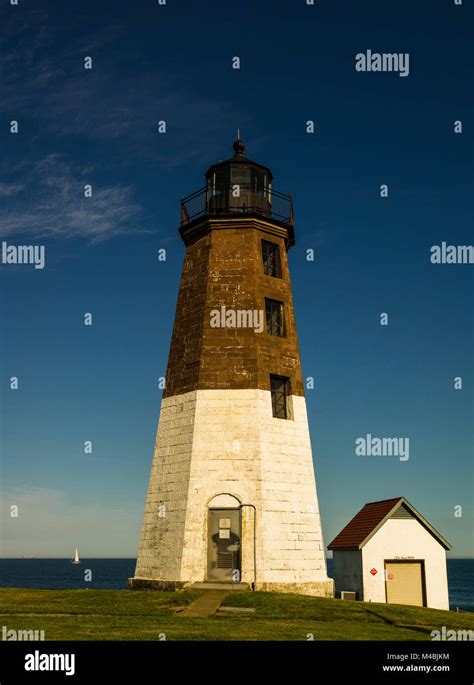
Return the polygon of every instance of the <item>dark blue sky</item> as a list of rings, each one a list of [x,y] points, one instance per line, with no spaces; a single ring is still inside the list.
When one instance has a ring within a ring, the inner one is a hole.
[[[432,244],[472,244],[472,4],[455,5],[453,0],[317,1],[315,8],[300,1],[180,2],[71,0],[67,1],[20,0],[18,8],[1,3],[0,240],[46,245],[46,269],[2,265],[2,484],[5,505],[20,504],[18,520],[5,519],[3,555],[68,556],[78,546],[84,556],[133,556],[137,549],[161,396],[157,379],[164,376],[184,249],[178,235],[179,197],[201,187],[207,166],[230,155],[238,126],[250,157],[272,168],[276,189],[294,194],[297,243],[289,255],[304,376],[316,378],[307,398],[324,535],[328,543],[365,502],[403,495],[454,545],[452,556],[472,556],[473,363],[473,265],[431,265]],[[382,437],[410,437],[410,459],[355,456],[354,440],[369,433]],[[356,72],[355,54],[366,51],[410,54],[410,74]],[[20,390],[9,391],[10,376],[19,376]],[[93,184],[93,199],[82,198],[85,183]],[[83,326],[84,312],[93,313],[93,327]],[[19,134],[9,134],[10,120],[19,120]],[[313,264],[304,259],[308,247],[317,250]],[[452,132],[455,119],[464,122],[462,135]],[[83,70],[84,56],[93,57],[93,70]],[[167,120],[167,134],[157,133],[158,120]],[[315,120],[316,133],[306,134],[306,120]],[[452,389],[455,375],[463,378],[462,391]],[[82,453],[85,440],[93,441],[93,454]],[[389,326],[379,326],[380,312],[389,314]],[[159,248],[167,249],[166,263],[156,259]],[[389,185],[389,198],[380,198],[380,185]],[[241,69],[232,70],[232,57],[240,56]],[[463,518],[454,518],[454,506],[463,506]]]

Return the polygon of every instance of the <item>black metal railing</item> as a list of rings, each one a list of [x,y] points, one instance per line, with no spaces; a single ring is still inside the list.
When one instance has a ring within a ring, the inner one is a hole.
[[[181,199],[181,226],[185,225],[204,215],[216,216],[230,214],[256,214],[293,225],[293,217],[292,196],[284,194],[268,187],[256,187],[250,184],[235,184],[224,186],[215,187],[209,186],[203,188]]]

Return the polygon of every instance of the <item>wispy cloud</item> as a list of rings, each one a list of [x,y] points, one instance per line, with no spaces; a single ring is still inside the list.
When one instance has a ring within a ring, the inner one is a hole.
[[[24,185],[12,183],[11,184],[5,183],[0,182],[0,197],[8,197],[16,194],[20,192],[24,189]]]
[[[141,206],[134,201],[132,188],[124,186],[93,186],[92,198],[84,197],[84,185],[90,182],[85,180],[83,172],[76,170],[57,154],[52,154],[30,166],[28,171],[22,173],[22,184],[0,183],[0,196],[11,197],[8,202],[4,202],[0,208],[0,236],[7,237],[26,235],[42,238],[83,238],[91,242],[99,242],[119,235],[145,231],[140,225]],[[21,192],[26,185],[28,189],[28,196]]]

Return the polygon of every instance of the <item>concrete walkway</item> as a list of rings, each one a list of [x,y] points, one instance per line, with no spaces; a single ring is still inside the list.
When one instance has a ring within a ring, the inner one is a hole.
[[[183,609],[177,612],[176,616],[193,617],[207,617],[216,612],[216,611],[225,597],[229,594],[229,590],[205,590],[199,598]]]

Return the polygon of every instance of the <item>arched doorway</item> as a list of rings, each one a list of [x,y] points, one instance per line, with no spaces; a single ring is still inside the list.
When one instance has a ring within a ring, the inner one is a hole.
[[[226,493],[222,493],[214,497],[208,504],[208,559],[207,580],[215,582],[240,582],[241,574],[241,514],[240,501],[234,496]]]

